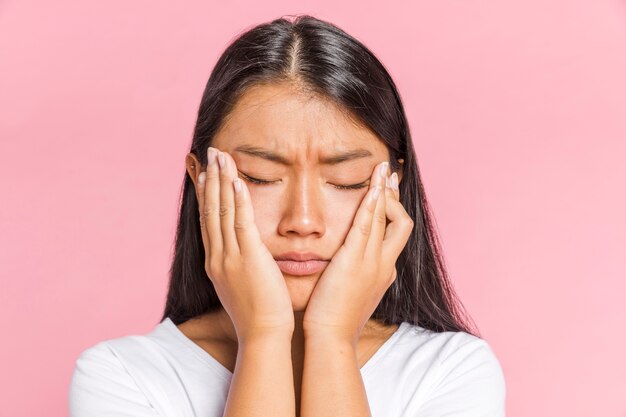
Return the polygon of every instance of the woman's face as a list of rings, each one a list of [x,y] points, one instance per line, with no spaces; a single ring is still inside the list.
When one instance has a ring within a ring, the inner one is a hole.
[[[250,192],[256,223],[263,241],[274,257],[289,251],[316,253],[329,260],[344,242],[360,203],[367,192],[372,171],[377,164],[390,158],[386,146],[371,132],[348,119],[338,108],[326,101],[305,96],[288,84],[273,84],[253,87],[243,95],[214,139],[212,146],[230,154],[236,163],[240,178],[244,180]],[[295,311],[304,311],[322,271],[308,276],[295,276],[283,273]],[[324,163],[323,159],[353,152],[358,156],[336,163]],[[270,159],[270,155],[279,156],[285,163]],[[256,184],[250,178],[269,182],[265,184]],[[350,186],[352,189],[341,189],[337,186]]]

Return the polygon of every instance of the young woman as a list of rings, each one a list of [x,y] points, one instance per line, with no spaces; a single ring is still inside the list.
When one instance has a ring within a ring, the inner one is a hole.
[[[201,102],[186,169],[170,284],[163,318],[150,333],[103,341],[85,350],[77,360],[69,392],[70,416],[273,416],[504,416],[505,384],[501,366],[487,342],[471,329],[447,277],[421,180],[406,117],[397,89],[384,67],[364,45],[335,26],[307,15],[294,20],[278,19],[245,32],[226,49],[211,74]]]

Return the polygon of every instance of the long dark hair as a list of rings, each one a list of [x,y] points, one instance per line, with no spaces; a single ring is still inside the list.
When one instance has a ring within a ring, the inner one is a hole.
[[[436,332],[463,331],[479,337],[478,331],[469,327],[470,320],[448,279],[440,244],[421,180],[407,121],[398,91],[386,69],[368,48],[336,26],[308,15],[299,15],[292,21],[282,18],[258,25],[243,33],[226,48],[213,69],[202,96],[190,151],[194,153],[204,167],[207,163],[207,150],[214,136],[238,99],[250,86],[278,82],[292,82],[319,96],[337,103],[375,132],[386,145],[390,155],[390,169],[403,172],[400,188],[401,203],[414,221],[413,231],[396,263],[397,277],[384,296],[371,317],[389,325],[405,321]],[[192,180],[186,172],[182,188],[182,197],[166,304],[161,321],[168,317],[176,324],[221,308],[221,303],[204,268],[205,254],[201,236],[197,198]]]

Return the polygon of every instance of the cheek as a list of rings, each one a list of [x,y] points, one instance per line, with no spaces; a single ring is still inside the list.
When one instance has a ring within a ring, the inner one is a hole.
[[[326,220],[328,230],[332,230],[333,235],[335,235],[343,241],[347,235],[351,227],[363,197],[366,192],[354,191],[338,191],[331,194],[327,200],[326,214],[327,212]]]
[[[254,219],[261,236],[268,236],[272,230],[276,231],[276,226],[279,220],[279,210],[276,210],[280,203],[280,193],[264,190],[259,190],[257,186],[247,184],[250,192],[251,201],[254,213]]]

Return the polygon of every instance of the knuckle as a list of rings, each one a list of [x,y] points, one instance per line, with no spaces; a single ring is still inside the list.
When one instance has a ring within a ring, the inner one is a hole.
[[[204,217],[207,218],[212,215],[219,209],[213,206],[205,206],[204,209]]]
[[[414,221],[411,216],[405,213],[402,217],[402,221],[407,227],[411,227],[411,229],[414,225]]]
[[[358,227],[359,232],[363,235],[365,236],[369,236],[371,232],[371,226],[368,224],[360,224]]]
[[[212,268],[209,260],[206,260],[205,263],[205,270],[207,274],[211,280],[215,279],[215,268]]]
[[[383,213],[379,214],[375,214],[374,219],[377,223],[381,224],[386,225],[386,221],[387,219],[385,214]]]
[[[235,219],[234,224],[233,222],[234,228],[234,229],[239,230],[245,230],[247,227],[246,222],[242,219]]]
[[[210,258],[206,263],[208,268],[208,270],[209,274],[213,277],[217,276],[219,272],[222,268],[221,261],[215,259],[211,257]]]
[[[213,206],[209,206],[204,208],[204,213],[207,217],[219,211],[219,208]]]
[[[220,206],[219,213],[220,217],[223,217],[228,215],[233,212],[233,206],[227,205]]]
[[[392,275],[391,275],[386,279],[385,283],[387,287],[387,288],[392,284],[394,280],[394,276]]]

